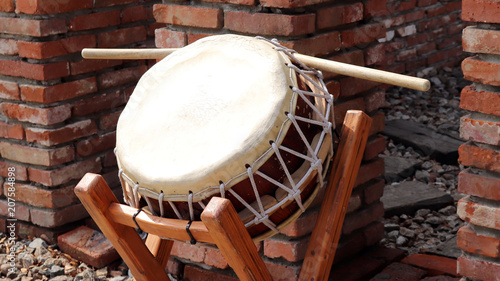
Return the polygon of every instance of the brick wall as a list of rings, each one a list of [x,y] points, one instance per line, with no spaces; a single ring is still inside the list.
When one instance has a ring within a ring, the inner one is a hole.
[[[462,219],[469,223],[458,231],[458,245],[463,251],[463,255],[458,260],[458,270],[460,274],[474,279],[485,280],[499,280],[500,270],[500,139],[500,1],[463,0],[462,18],[475,24],[463,30],[463,44],[464,50],[475,54],[463,61],[462,68],[465,78],[474,83],[463,89],[461,95],[461,107],[469,111],[468,115],[462,117],[460,129],[461,137],[469,142],[460,147],[459,154],[459,162],[469,167],[459,174],[459,191],[468,196],[459,201],[457,212]]]
[[[55,242],[55,237],[88,216],[85,210],[73,193],[74,186],[87,171],[104,174],[111,185],[118,188],[116,165],[112,150],[114,146],[116,121],[137,80],[148,68],[148,61],[83,60],[80,55],[81,49],[87,47],[131,47],[154,46],[154,27],[165,26],[153,21],[152,6],[156,1],[132,0],[31,1],[25,0],[0,0],[0,174],[3,187],[0,191],[0,231],[5,232],[6,218],[16,218],[16,232],[24,236],[44,236]],[[9,209],[8,199],[15,200],[15,209]],[[13,189],[10,184],[14,178],[16,182]]]
[[[461,31],[464,25],[459,20],[461,1],[413,0],[407,1],[373,0],[344,2],[317,0],[287,1],[281,0],[211,0],[195,2],[163,0],[163,3],[154,7],[155,20],[168,26],[156,30],[156,46],[165,48],[182,47],[208,35],[228,33],[242,34],[252,36],[259,35],[278,39],[285,45],[301,53],[368,67],[388,69],[397,72],[415,72],[430,66],[435,67],[458,65],[461,58]],[[365,248],[375,244],[384,236],[384,227],[379,221],[384,212],[380,199],[385,182],[380,178],[384,171],[384,161],[377,156],[385,149],[385,140],[378,134],[384,129],[384,116],[379,110],[385,103],[385,85],[368,81],[325,73],[325,80],[330,92],[336,97],[335,112],[335,123],[340,124],[346,111],[350,109],[365,110],[374,120],[370,137],[361,168],[351,199],[335,263],[351,258]],[[313,207],[280,234],[257,244],[275,280],[296,280],[304,257],[310,234],[316,221],[318,209]],[[176,243],[173,250],[174,259],[170,261],[168,268],[171,273],[189,280],[205,280],[209,279],[236,280],[219,252],[213,249]]]

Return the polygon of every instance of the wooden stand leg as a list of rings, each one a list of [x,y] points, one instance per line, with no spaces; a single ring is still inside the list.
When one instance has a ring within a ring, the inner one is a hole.
[[[171,251],[174,242],[171,240],[163,239],[160,237],[156,235],[149,233],[145,243],[147,245],[146,246],[156,259],[162,266],[164,268],[166,268],[167,263],[170,256]]]
[[[203,212],[201,218],[209,231],[226,260],[242,281],[272,281],[270,274],[258,253],[256,247],[251,238],[243,223],[236,212],[232,204],[229,200],[217,197],[213,197]]]
[[[92,217],[103,233],[115,247],[131,271],[132,274],[138,281],[169,280],[164,267],[159,263],[155,259],[135,230],[132,228],[116,223],[108,218],[106,214],[107,210],[111,203],[118,203],[118,201],[102,177],[103,176],[88,173],[84,176],[75,189],[75,192],[86,209]]]
[[[360,166],[367,140],[371,123],[371,119],[365,114],[360,111],[348,111],[344,121],[341,137],[342,138],[336,153],[324,200],[322,204],[315,228],[314,228],[301,271],[299,280],[304,281],[326,281],[329,275],[337,245],[340,238],[342,226],[350,197]]]

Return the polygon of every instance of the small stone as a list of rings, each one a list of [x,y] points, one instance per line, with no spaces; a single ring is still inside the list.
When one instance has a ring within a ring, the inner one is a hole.
[[[387,232],[387,237],[390,239],[394,240],[397,239],[398,235],[399,237],[399,231],[397,230],[393,230],[395,231],[392,231],[388,233]]]
[[[419,209],[418,211],[417,209],[416,216],[425,217],[431,213],[431,210],[427,209]]]
[[[415,231],[412,230],[405,227],[401,227],[399,231],[400,234],[408,238],[412,238],[415,237]]]
[[[408,241],[408,239],[407,238],[403,236],[399,236],[396,240],[396,244],[399,246],[401,246],[405,245]]]
[[[30,243],[28,247],[32,248],[37,249],[41,247],[45,248],[47,247],[47,243],[42,239],[40,238],[36,238]]]
[[[415,178],[420,181],[426,182],[426,183],[430,182],[431,176],[429,172],[420,170],[417,170],[415,173]]]
[[[388,223],[384,224],[384,227],[385,231],[389,232],[395,230],[399,230],[400,227],[399,224],[393,223]]]
[[[438,225],[442,223],[443,221],[444,220],[440,218],[435,216],[432,216],[428,218],[427,217],[426,222],[432,225]]]
[[[439,210],[439,214],[440,213],[444,215],[450,216],[454,214],[456,214],[457,211],[455,206],[450,206],[452,205],[448,206]]]
[[[51,278],[61,275],[63,275],[65,271],[63,267],[56,265],[54,265],[50,268],[49,273],[49,274]]]

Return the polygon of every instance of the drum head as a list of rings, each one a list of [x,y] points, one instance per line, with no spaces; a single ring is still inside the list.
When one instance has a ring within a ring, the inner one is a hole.
[[[271,154],[269,141],[281,142],[289,125],[284,112],[294,112],[296,101],[290,87],[296,85],[295,73],[286,66],[288,59],[266,42],[252,38],[234,35],[222,35],[205,38],[175,52],[153,66],[140,80],[118,121],[117,134],[117,158],[122,171],[135,182],[155,193],[163,192],[167,196],[179,196],[178,200],[186,201],[186,194],[192,191],[197,199],[205,198],[218,192],[219,182],[236,183],[246,174],[245,164],[257,165],[266,161]]]

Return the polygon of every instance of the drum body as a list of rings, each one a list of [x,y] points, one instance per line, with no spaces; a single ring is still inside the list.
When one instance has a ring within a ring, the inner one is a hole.
[[[328,93],[319,73],[295,60],[292,51],[268,40],[234,35],[222,35],[204,38],[175,52],[153,66],[140,80],[118,121],[116,153],[125,200],[129,205],[140,208],[149,205],[149,211],[156,215],[187,220],[197,220],[212,196],[220,196],[230,199],[254,240],[261,240],[274,234],[298,217],[315,198],[333,153],[332,144],[333,97]]]

